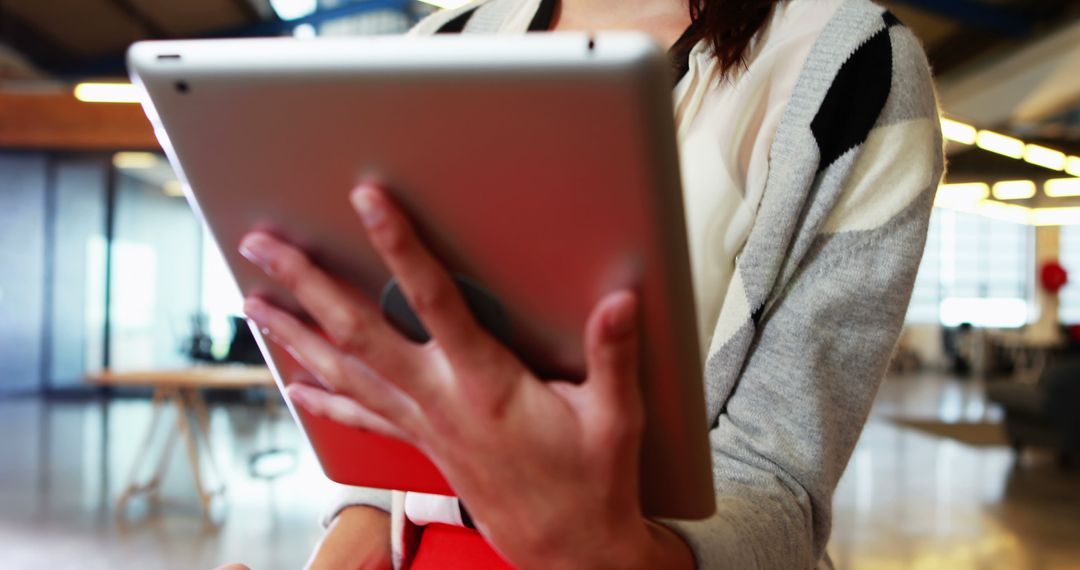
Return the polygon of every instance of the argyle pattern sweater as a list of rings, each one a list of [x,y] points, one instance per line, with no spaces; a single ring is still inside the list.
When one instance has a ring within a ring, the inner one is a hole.
[[[925,242],[929,216],[944,166],[938,109],[928,64],[917,38],[889,12],[867,0],[846,0],[832,17],[809,54],[771,145],[769,174],[753,228],[736,262],[736,271],[726,293],[704,368],[717,512],[704,521],[662,521],[690,543],[700,568],[830,568],[826,547],[830,532],[832,496],[865,423],[901,329]],[[447,23],[466,34],[495,31],[510,0],[490,0],[435,14],[433,30]],[[391,510],[390,493],[357,489],[338,505],[369,504]]]
[[[825,550],[830,531],[832,497],[868,415],[901,330],[924,247],[931,207],[944,167],[939,115],[928,64],[917,38],[891,14],[867,0],[844,1],[813,46],[779,126],[770,153],[770,172],[754,226],[736,263],[737,269],[723,303],[705,372],[717,513],[703,522],[668,522],[694,549],[699,568],[831,568]]]

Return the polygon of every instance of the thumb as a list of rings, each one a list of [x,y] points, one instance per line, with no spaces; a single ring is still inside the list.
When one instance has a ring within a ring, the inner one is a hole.
[[[638,394],[638,344],[639,340],[638,303],[635,293],[623,290],[608,295],[597,304],[589,318],[585,331],[586,355],[588,369],[587,390],[594,391],[603,399],[624,405]]]

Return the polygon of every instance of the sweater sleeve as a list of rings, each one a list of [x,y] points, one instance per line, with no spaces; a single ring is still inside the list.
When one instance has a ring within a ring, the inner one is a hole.
[[[342,510],[352,506],[370,506],[387,512],[391,511],[391,490],[335,485],[335,491],[329,499],[328,506],[322,517],[322,525],[327,528]]]
[[[706,381],[713,424],[710,432],[717,512],[704,521],[664,521],[693,548],[699,568],[811,568],[829,564],[825,551],[830,529],[832,496],[864,425],[902,326],[925,241],[930,209],[943,166],[937,108],[925,55],[913,36],[886,13],[873,39],[863,42],[837,72],[806,131],[813,158],[802,203],[773,209],[794,214],[779,220],[764,205],[754,225],[768,225],[750,236],[721,310],[720,323],[728,328],[706,362]],[[868,121],[857,98],[873,96],[873,82],[863,71],[880,75],[885,67],[881,99]],[[765,191],[766,199],[800,194],[800,189],[782,183],[797,178],[776,172]],[[773,274],[762,279],[763,251],[782,260]],[[776,161],[788,156],[774,147],[771,158],[777,171],[789,166]],[[857,53],[868,47],[881,57]]]

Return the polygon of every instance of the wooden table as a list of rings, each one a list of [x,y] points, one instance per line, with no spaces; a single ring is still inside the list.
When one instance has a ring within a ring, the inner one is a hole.
[[[273,388],[276,383],[268,368],[261,366],[224,366],[210,365],[183,369],[112,372],[108,370],[89,375],[86,380],[92,384],[115,387],[153,387],[152,414],[150,423],[137,453],[124,491],[117,501],[117,512],[124,515],[129,499],[142,495],[153,501],[159,500],[160,486],[178,437],[183,439],[186,445],[188,460],[204,514],[209,519],[212,499],[225,491],[224,479],[215,462],[209,436],[209,417],[202,391],[220,389]],[[175,425],[168,429],[165,446],[156,454],[151,451],[165,408],[170,405],[175,406],[177,418]],[[217,485],[209,490],[204,483],[200,454],[200,446]],[[150,477],[144,481],[139,476],[154,462]],[[267,405],[273,407],[275,399],[270,397]]]

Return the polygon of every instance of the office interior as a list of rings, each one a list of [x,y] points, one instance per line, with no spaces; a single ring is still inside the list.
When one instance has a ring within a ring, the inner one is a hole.
[[[237,560],[259,569],[301,568],[322,531],[319,520],[336,485],[327,481],[264,368],[240,314],[241,298],[212,239],[184,199],[184,188],[165,158],[126,78],[122,53],[140,39],[281,36],[312,42],[322,37],[402,33],[426,14],[458,0],[77,0],[0,0],[0,566],[7,568],[207,568]],[[896,0],[883,3],[921,38],[936,73],[949,170],[938,194],[905,328],[887,378],[836,495],[830,556],[841,569],[1080,569],[1080,4],[1071,0]]]

